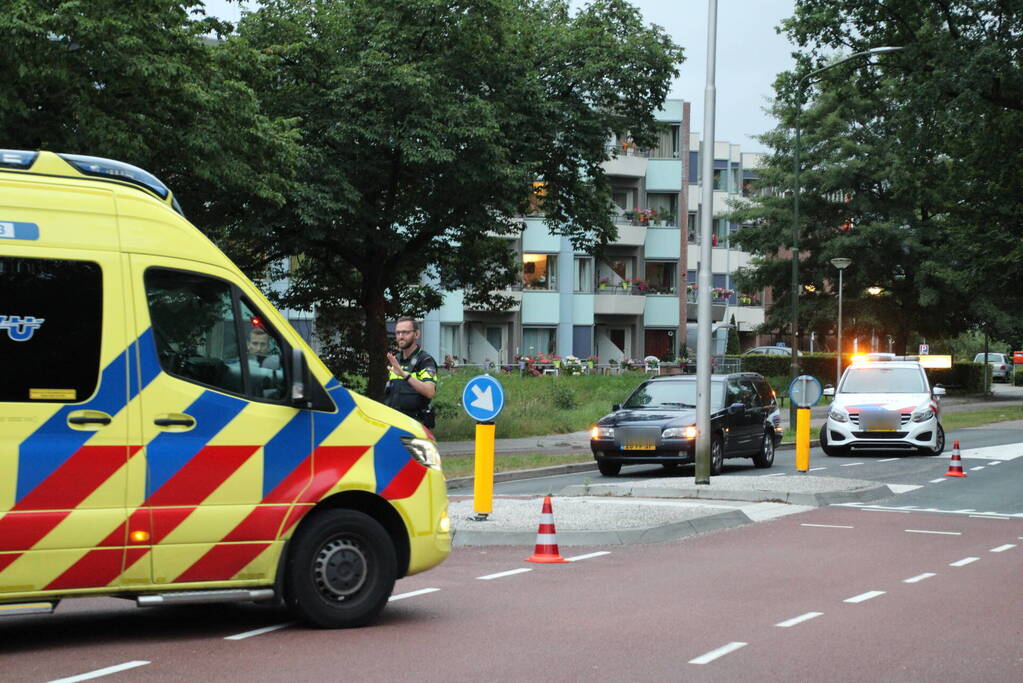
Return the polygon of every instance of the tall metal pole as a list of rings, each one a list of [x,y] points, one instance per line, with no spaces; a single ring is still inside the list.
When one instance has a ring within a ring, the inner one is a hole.
[[[836,371],[836,380],[835,382],[836,390],[840,379],[842,371],[842,318],[843,282],[843,269],[839,269],[839,286],[838,309],[837,336]]]
[[[711,290],[713,286],[712,267],[713,187],[713,171],[715,128],[715,73],[717,0],[708,0],[708,13],[707,77],[705,92],[703,138],[701,153],[702,176],[700,254],[698,274],[697,305],[697,393],[696,422],[697,430],[695,460],[695,485],[706,485],[710,483],[710,454],[712,437],[710,430],[712,308],[711,303]]]

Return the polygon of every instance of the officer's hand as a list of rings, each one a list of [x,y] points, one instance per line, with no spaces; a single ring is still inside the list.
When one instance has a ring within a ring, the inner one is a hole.
[[[395,356],[390,352],[386,354],[390,366],[399,374],[401,374],[401,370],[400,365],[397,360]]]

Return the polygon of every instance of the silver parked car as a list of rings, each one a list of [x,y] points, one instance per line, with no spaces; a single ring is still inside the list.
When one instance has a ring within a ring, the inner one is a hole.
[[[1011,360],[1007,354],[990,352],[986,354],[988,363],[991,367],[992,379],[1007,382],[1010,380],[1012,368]],[[982,352],[976,355],[973,362],[978,363],[985,363],[985,354]]]

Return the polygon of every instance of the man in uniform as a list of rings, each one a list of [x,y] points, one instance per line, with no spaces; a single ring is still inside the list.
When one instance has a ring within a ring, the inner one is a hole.
[[[430,403],[436,392],[436,380],[437,368],[436,361],[419,346],[420,331],[416,322],[412,318],[402,317],[397,320],[395,327],[396,343],[400,354],[386,353],[389,364],[389,380],[385,392],[385,404],[414,418],[430,428],[434,427],[434,418]]]

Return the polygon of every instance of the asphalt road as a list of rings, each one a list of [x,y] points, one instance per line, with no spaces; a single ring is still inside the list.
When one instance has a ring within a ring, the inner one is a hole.
[[[1018,579],[1023,568],[1023,522],[936,514],[827,508],[666,544],[572,551],[579,560],[559,565],[528,565],[524,548],[460,549],[438,569],[399,582],[394,600],[375,627],[348,631],[318,631],[291,624],[281,611],[252,606],[135,609],[113,600],[89,600],[45,618],[11,618],[0,623],[4,681],[45,681],[131,666],[102,678],[113,681],[321,681],[355,677],[366,681],[534,680],[881,681],[1023,681],[1019,613],[1023,596]]]

